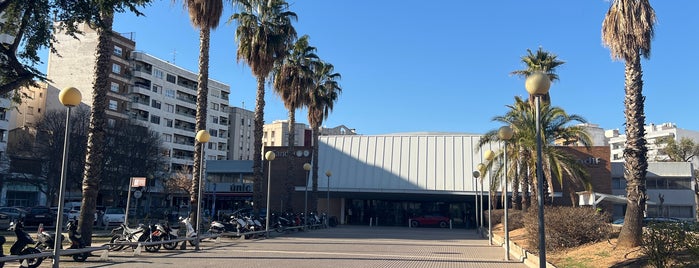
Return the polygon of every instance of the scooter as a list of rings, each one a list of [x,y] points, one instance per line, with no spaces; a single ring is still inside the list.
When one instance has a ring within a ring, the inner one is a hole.
[[[51,250],[54,248],[55,234],[55,233],[47,231],[43,228],[43,225],[40,225],[37,231],[37,241],[34,247],[42,251]],[[62,234],[61,237],[61,242],[63,242],[64,238]]]
[[[123,242],[138,242],[140,238],[144,232],[144,227],[140,226],[136,228],[129,228],[126,224],[122,223],[120,226],[112,230],[112,237],[110,243],[109,250],[114,251],[121,250],[126,246]]]
[[[28,233],[24,231],[23,225],[21,221],[11,222],[9,230],[13,230],[17,238],[16,242],[11,246],[10,253],[13,255],[22,255],[35,254],[42,253],[39,249],[32,247],[28,247],[28,245],[36,243]],[[35,268],[39,266],[43,260],[43,258],[28,258],[30,259],[25,259],[27,267],[31,268]],[[20,266],[24,267],[24,262],[20,259]]]
[[[77,230],[77,225],[74,220],[69,220],[66,227],[68,231],[68,237],[71,243],[70,249],[78,249],[85,248],[85,246],[81,239],[81,234]],[[84,253],[80,253],[72,255],[73,260],[79,262],[84,262],[91,253],[86,252]]]
[[[231,215],[231,220],[227,222],[221,221],[212,221],[208,232],[218,234],[229,232],[236,232],[236,226],[235,217]]]
[[[179,225],[178,227],[170,227],[169,223],[167,221],[165,224],[157,223],[155,227],[161,234],[162,240],[174,240],[178,238]],[[169,250],[173,250],[177,248],[178,242],[172,242],[168,243],[164,243],[162,247]]]
[[[180,217],[181,222],[186,225],[186,237],[188,238],[197,237],[197,234],[195,230],[192,225],[191,221],[189,217],[185,218]],[[195,246],[197,246],[198,242],[197,238],[189,241],[190,245]]]

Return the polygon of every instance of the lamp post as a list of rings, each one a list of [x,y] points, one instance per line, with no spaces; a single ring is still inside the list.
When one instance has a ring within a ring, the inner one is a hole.
[[[326,198],[327,204],[327,210],[326,227],[328,226],[330,215],[330,201],[329,197],[330,183],[330,177],[332,176],[332,172],[329,170],[328,169],[325,173],[325,174],[327,178],[327,194]]]
[[[477,194],[475,195],[474,202],[476,207],[476,211],[477,215],[475,216],[476,224],[476,232],[478,232],[479,226],[479,222],[478,215],[482,214],[481,209],[483,208],[479,208],[478,201],[479,196],[478,193],[478,179],[481,175],[480,169],[481,170],[483,170],[484,164],[480,163],[476,166],[476,170],[472,173],[476,182],[476,190]],[[482,195],[480,198],[482,199]]]
[[[272,161],[276,158],[276,154],[272,151],[269,151],[265,153],[265,158],[268,162],[268,171],[267,192],[266,209],[265,224],[266,238],[269,238],[269,228],[270,208],[270,199],[271,199],[270,195],[271,183],[271,165]]]
[[[200,143],[201,148],[200,165],[199,171],[200,171],[198,183],[197,204],[197,219],[196,224],[197,242],[195,246],[195,250],[199,250],[200,239],[201,235],[200,229],[201,223],[201,213],[203,205],[202,201],[203,201],[202,195],[203,181],[204,174],[203,169],[205,154],[205,145],[210,139],[210,134],[205,130],[199,130],[195,137],[196,141]]]
[[[504,143],[503,151],[503,155],[504,187],[504,212],[504,225],[505,245],[506,251],[505,256],[505,260],[509,260],[509,255],[510,251],[509,242],[508,216],[508,198],[507,200],[508,192],[508,181],[507,172],[508,168],[507,157],[507,141],[511,139],[513,135],[513,130],[508,126],[502,126],[498,131],[498,136]]]
[[[306,231],[306,229],[308,221],[308,211],[307,207],[308,203],[308,182],[310,174],[311,167],[312,167],[310,163],[305,163],[302,168],[306,171],[305,188],[304,211],[304,231]]]
[[[544,205],[543,201],[544,195],[543,190],[542,157],[542,145],[540,125],[540,106],[541,96],[546,94],[550,87],[551,82],[546,74],[540,72],[536,72],[527,77],[525,83],[525,88],[529,94],[535,97],[536,137],[536,150],[537,154],[536,167],[536,172],[538,196],[537,200],[538,206],[538,215],[539,249],[539,267],[546,268],[545,237],[544,214]]]
[[[67,171],[67,157],[69,148],[70,130],[70,116],[72,107],[79,105],[81,101],[81,94],[79,90],[73,87],[69,87],[60,91],[59,96],[59,100],[63,105],[67,107],[66,121],[64,139],[64,147],[63,151],[61,172],[60,187],[58,202],[58,214],[56,222],[56,228],[53,251],[53,267],[55,268],[59,267],[60,257],[59,252],[61,248],[62,237],[61,233],[63,220],[63,210],[64,204],[63,193],[65,192],[65,188]]]
[[[493,172],[488,172],[489,181],[488,186],[489,184],[488,195],[488,227],[489,245],[492,245],[492,219],[491,192],[491,180],[492,176],[491,173]],[[491,150],[487,150],[484,154],[484,156],[489,162],[493,160],[495,156],[495,153]]]

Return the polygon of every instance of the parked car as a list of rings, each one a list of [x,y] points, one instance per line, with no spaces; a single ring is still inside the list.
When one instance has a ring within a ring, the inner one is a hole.
[[[124,222],[125,218],[125,213],[123,208],[111,207],[110,208],[106,208],[103,217],[103,219],[102,223],[106,226],[114,225],[118,225]]]
[[[643,222],[643,226],[647,226],[651,223],[680,223],[683,221],[681,220],[676,218],[658,217],[647,217],[642,220]],[[624,218],[620,218],[618,219],[613,221],[612,224],[619,225],[623,225],[624,223]]]
[[[49,207],[37,206],[36,207],[32,207],[28,210],[24,220],[25,225],[29,226],[30,225],[39,225],[37,224],[51,225],[55,224],[56,219],[56,215],[53,213]]]
[[[445,228],[449,226],[449,221],[451,220],[447,217],[439,215],[422,215],[424,216],[412,217],[410,223],[411,227],[428,226],[438,226],[442,228]]]
[[[23,209],[15,207],[0,207],[0,213],[4,214],[9,217],[11,221],[22,218],[27,214],[27,211]]]
[[[11,220],[10,216],[6,215],[7,214],[0,213],[0,229],[4,229],[2,230],[9,228]]]

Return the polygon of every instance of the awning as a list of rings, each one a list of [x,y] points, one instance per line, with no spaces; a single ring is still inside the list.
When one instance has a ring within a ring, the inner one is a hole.
[[[616,204],[626,204],[627,200],[626,196],[620,195],[615,195],[586,191],[581,192],[576,192],[579,196],[579,206],[590,205],[596,207],[599,203],[603,201],[607,201]],[[646,203],[650,205],[655,205],[656,203],[647,199]]]

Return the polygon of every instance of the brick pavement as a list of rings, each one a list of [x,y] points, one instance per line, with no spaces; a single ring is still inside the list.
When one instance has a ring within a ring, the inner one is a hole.
[[[304,232],[292,232],[281,235],[274,233],[273,239],[261,239],[245,240],[222,238],[218,244],[213,241],[205,241],[202,245],[202,250],[196,253],[190,245],[187,250],[161,250],[155,254],[143,251],[141,256],[133,256],[133,251],[109,252],[109,260],[105,262],[96,257],[91,257],[84,263],[75,263],[68,256],[61,259],[61,267],[184,267],[189,268],[218,267],[282,267],[286,268],[307,267],[320,268],[325,267],[342,268],[365,267],[397,267],[401,268],[422,267],[483,267],[503,267],[522,268],[527,266],[513,258],[509,261],[504,261],[504,248],[497,246],[489,246],[487,239],[480,238],[473,230],[425,228],[389,227],[342,226],[335,228],[323,229]],[[51,260],[47,259],[41,267],[51,267]],[[17,263],[8,263],[4,267],[17,267]]]

